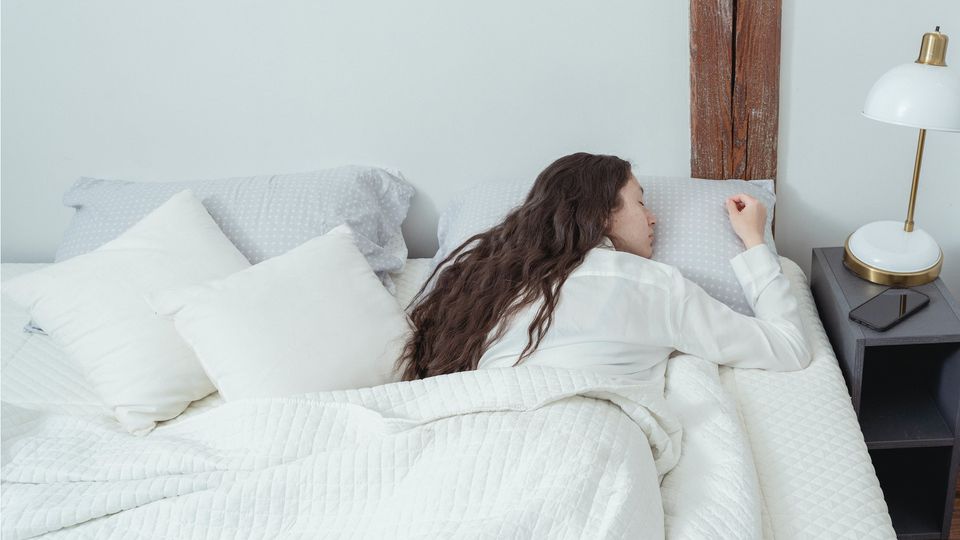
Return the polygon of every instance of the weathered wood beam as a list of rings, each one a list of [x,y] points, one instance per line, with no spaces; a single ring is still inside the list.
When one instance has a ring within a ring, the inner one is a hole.
[[[691,153],[691,175],[695,177],[721,179],[734,178],[755,179],[776,177],[777,153],[781,0],[691,0],[690,9]]]
[[[732,104],[731,95],[732,83],[734,0],[690,0],[690,105],[691,137],[691,176],[701,178],[729,178],[732,140]]]
[[[781,0],[736,0],[735,55],[733,94],[732,98],[733,138],[731,161],[731,177],[746,179],[775,178],[777,172],[780,42]]]

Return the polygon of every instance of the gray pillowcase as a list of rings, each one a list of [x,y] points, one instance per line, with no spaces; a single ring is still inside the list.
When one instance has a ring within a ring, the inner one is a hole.
[[[724,206],[726,197],[743,192],[758,199],[767,207],[766,244],[776,253],[771,227],[775,205],[773,180],[708,180],[687,178],[642,176],[636,175],[645,192],[645,202],[657,217],[652,259],[674,266],[688,279],[699,285],[710,295],[740,313],[753,315],[729,261],[744,250],[744,246],[733,230]],[[489,229],[503,220],[509,211],[521,204],[532,185],[532,181],[482,184],[457,196],[441,213],[438,228],[439,250],[432,260],[431,271],[470,236]]]
[[[175,182],[136,182],[82,178],[63,196],[63,203],[77,209],[56,254],[57,262],[91,251],[115,238],[178,192],[191,188],[226,235],[252,264],[277,256],[346,222],[355,232],[358,247],[382,280],[389,284],[388,273],[402,270],[408,252],[400,229],[415,190],[398,173],[371,167],[347,166],[337,168],[303,173]]]
[[[533,184],[533,180],[520,182],[494,182],[480,184],[458,194],[441,212],[438,223],[438,235],[439,247],[431,262],[430,273],[451,253],[461,244],[473,235],[488,230],[501,222],[511,210],[522,204]]]
[[[710,180],[662,177],[646,177],[639,179],[645,191],[644,200],[653,211],[657,219],[652,259],[677,267],[685,277],[702,287],[709,294],[741,314],[754,315],[747,301],[729,261],[744,250],[744,245],[733,230],[724,204],[727,197],[743,192],[758,199],[768,209],[765,230],[765,242],[773,253],[777,253],[772,233],[772,223],[775,205],[774,184],[772,180]]]

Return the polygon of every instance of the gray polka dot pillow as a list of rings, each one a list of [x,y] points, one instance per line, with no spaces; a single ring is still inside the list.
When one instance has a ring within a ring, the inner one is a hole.
[[[438,228],[439,249],[431,261],[431,271],[468,238],[480,232],[486,231],[501,222],[510,211],[521,204],[532,186],[532,180],[527,182],[498,182],[481,184],[459,194],[446,206],[439,217]]]
[[[740,313],[753,316],[729,260],[745,249],[731,227],[724,205],[726,197],[739,193],[746,193],[760,200],[768,210],[765,236],[768,246],[776,253],[771,229],[775,199],[772,180],[708,180],[685,178],[636,176],[645,191],[645,201],[658,218],[652,259],[677,267],[685,277],[698,284],[709,294]],[[466,239],[497,224],[514,208],[522,203],[533,182],[489,183],[472,188],[454,199],[440,215],[438,230],[439,249],[432,261],[431,271]]]
[[[773,252],[777,254],[772,233],[772,222],[775,204],[773,180],[710,180],[662,177],[644,177],[639,180],[645,191],[644,200],[657,217],[652,259],[674,266],[688,279],[699,285],[709,294],[738,312],[748,315],[753,315],[729,261],[744,250],[743,244],[732,229],[724,203],[727,197],[743,192],[760,200],[768,210],[765,231],[765,241]]]
[[[406,261],[407,249],[400,229],[415,190],[399,173],[372,167],[347,166],[312,172],[176,182],[136,182],[82,178],[64,194],[63,203],[77,209],[56,254],[56,262],[91,251],[115,238],[178,192],[191,188],[232,243],[253,264],[281,254],[344,223],[348,224],[355,233],[357,245],[373,269],[390,289],[389,272],[401,271]]]

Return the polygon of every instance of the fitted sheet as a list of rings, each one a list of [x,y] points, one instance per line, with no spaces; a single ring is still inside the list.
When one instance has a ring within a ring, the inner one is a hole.
[[[735,421],[725,423],[729,431],[745,433],[752,454],[741,461],[755,468],[762,508],[762,536],[768,538],[852,537],[865,538],[895,538],[890,519],[834,355],[819,320],[803,271],[791,260],[781,257],[781,264],[800,301],[807,336],[815,352],[810,368],[798,373],[778,373],[720,367],[719,378],[730,399]],[[105,408],[84,382],[81,374],[46,336],[26,333],[21,330],[28,317],[19,307],[3,298],[2,315],[0,392],[4,401],[32,409],[79,414],[108,414]],[[670,537],[694,537],[712,532],[704,529],[705,516],[698,508],[665,496],[664,504],[676,519]],[[405,306],[421,284],[429,267],[429,259],[410,259],[403,272],[394,275],[398,300]],[[690,477],[674,490],[677,494],[695,493],[696,464],[680,464],[671,475]],[[167,423],[176,423],[221,404],[216,393],[191,405],[183,415]],[[0,266],[0,277],[5,280],[43,265],[4,264]],[[702,435],[718,440],[731,435],[715,428],[716,433]],[[727,503],[726,513],[733,516],[738,509]],[[699,520],[697,527],[683,527],[689,520]]]

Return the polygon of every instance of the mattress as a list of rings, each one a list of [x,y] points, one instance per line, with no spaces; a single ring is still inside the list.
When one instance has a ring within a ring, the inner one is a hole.
[[[792,260],[780,257],[784,272],[790,279],[801,304],[807,336],[816,354],[809,368],[799,373],[779,373],[721,368],[718,376],[735,408],[736,430],[744,432],[751,454],[740,461],[754,468],[761,501],[761,529],[764,538],[895,538],[886,506],[834,355],[822,327],[803,272]],[[4,297],[2,315],[0,392],[4,401],[24,408],[72,414],[106,414],[105,408],[85,383],[81,374],[46,336],[26,333],[22,329],[28,315]],[[398,300],[405,306],[420,287],[429,267],[429,259],[411,259],[402,273],[394,275]],[[674,527],[671,537],[728,536],[723,526],[707,530],[702,524],[692,528]],[[167,423],[176,423],[218,406],[222,401],[214,394],[191,405],[183,415]],[[5,280],[42,266],[26,264],[2,264],[0,276]],[[685,475],[696,481],[697,467],[688,466],[673,471],[664,482],[665,487],[672,476]],[[736,515],[736,509],[728,506],[725,521]],[[683,503],[665,497],[664,504]],[[722,439],[726,434],[719,432],[708,435]],[[675,515],[685,515],[681,504]]]

